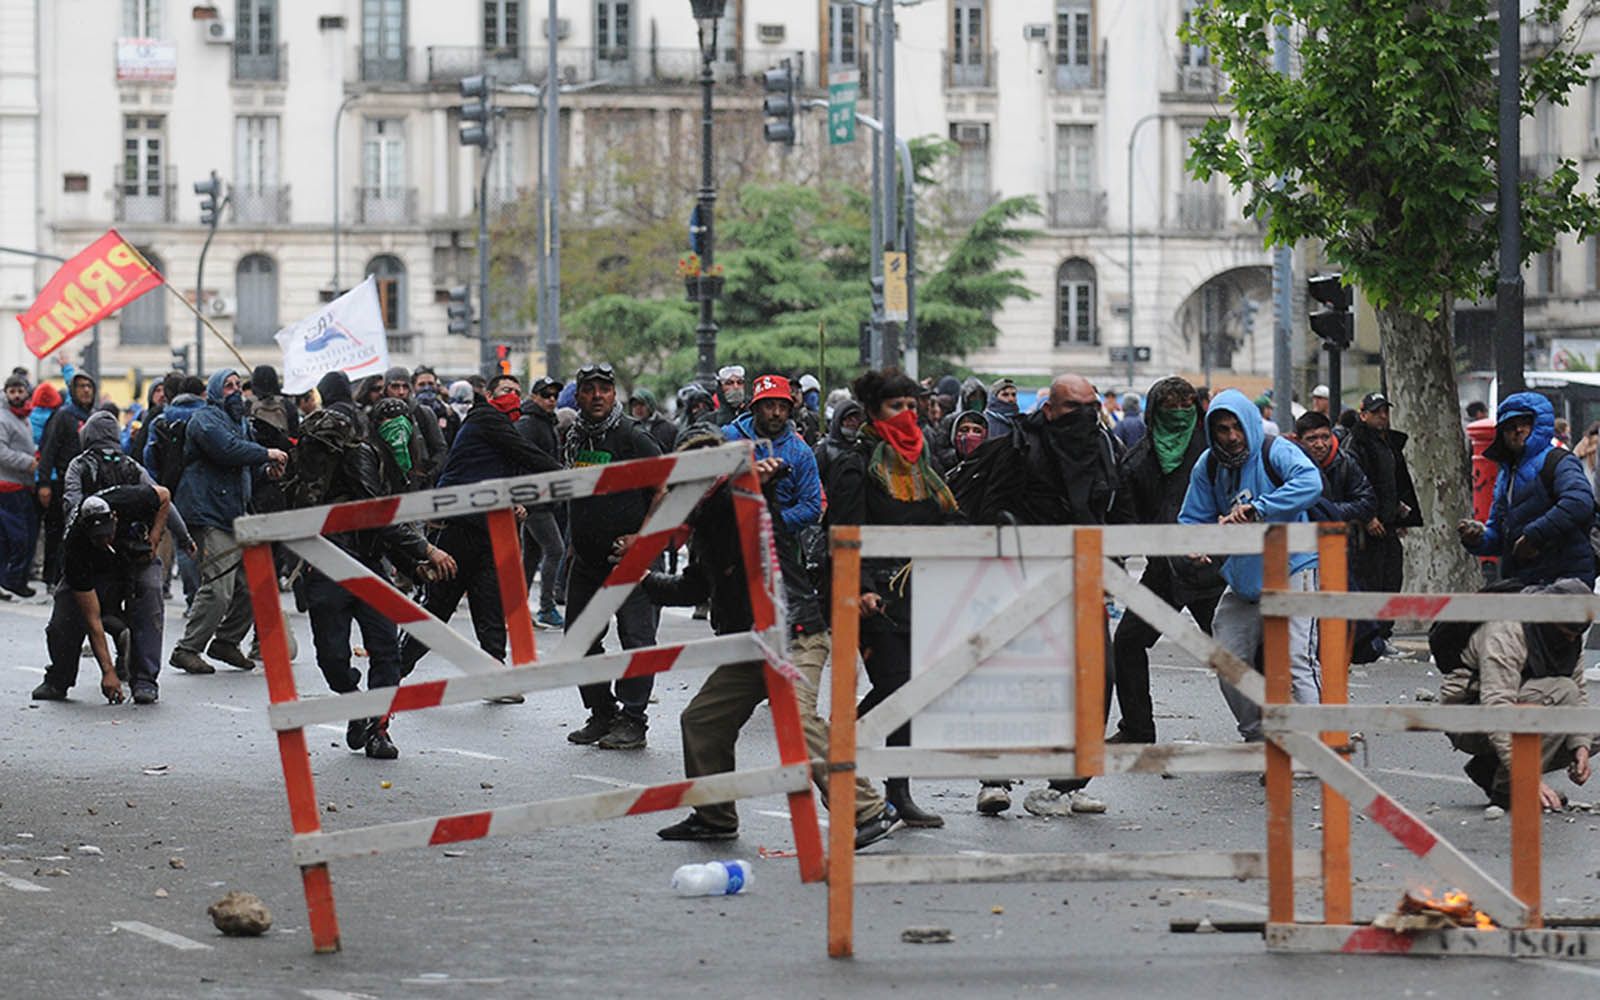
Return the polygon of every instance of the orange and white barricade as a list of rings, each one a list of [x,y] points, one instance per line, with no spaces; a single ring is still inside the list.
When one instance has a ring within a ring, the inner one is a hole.
[[[785,659],[785,620],[770,520],[748,444],[732,444],[690,453],[242,518],[236,521],[268,683],[270,724],[277,732],[292,825],[292,855],[302,872],[315,951],[338,951],[340,938],[328,867],[330,861],[782,792],[787,793],[802,881],[818,881],[823,877],[822,841],[811,785],[811,768],[794,693],[795,672]],[[470,702],[498,696],[746,661],[763,662],[780,757],[778,765],[658,785],[338,831],[323,831],[304,731],[306,726]],[[582,656],[704,496],[730,480],[756,624],[751,631],[593,657]],[[465,676],[301,700],[292,676],[271,545],[282,544],[462,670]],[[434,521],[481,515],[487,522],[510,641],[511,664],[501,664],[321,536],[403,522]],[[515,508],[639,489],[666,489],[666,494],[592,601],[569,626],[559,654],[539,661],[523,575]]]
[[[1600,932],[1539,929],[1539,733],[1600,731],[1600,709],[1348,706],[1348,618],[1560,621],[1591,620],[1600,601],[1591,597],[1346,594],[1346,534],[1344,525],[1299,525],[1070,527],[843,527],[833,529],[833,661],[852,662],[859,637],[861,559],[912,559],[913,602],[920,568],[951,560],[979,561],[982,573],[961,600],[983,599],[987,615],[942,645],[918,639],[924,628],[942,629],[955,610],[923,616],[913,611],[914,676],[857,723],[854,671],[833,671],[829,771],[832,818],[828,863],[830,956],[852,955],[854,885],[953,882],[1227,878],[1267,878],[1267,944],[1273,950],[1492,954],[1600,957]],[[1108,774],[1265,770],[1266,850],[1059,853],[1018,855],[860,855],[851,851],[851,786],[857,775],[957,778],[1086,777]],[[1512,808],[1513,887],[1509,891],[1347,761],[1350,730],[1513,731]],[[1262,707],[1266,744],[1105,745],[1105,597],[1115,599]],[[1498,928],[1400,935],[1352,922],[1349,802],[1474,903]],[[1195,552],[1224,555],[1264,554],[1263,677],[1125,571],[1117,560],[1137,556],[1183,556]],[[977,727],[978,745],[928,748],[913,725],[913,747],[883,748],[888,732],[936,708],[1024,636],[1041,661],[1059,673],[1057,688],[1025,686],[1033,715],[1061,714],[1048,741],[1006,740],[1003,732]],[[1323,705],[1290,705],[1290,615],[1320,618]],[[1293,761],[1322,780],[1322,850],[1294,850],[1292,831]],[[1322,924],[1296,923],[1293,880],[1320,875],[1324,883]],[[1290,548],[1319,553],[1322,593],[1288,591]]]

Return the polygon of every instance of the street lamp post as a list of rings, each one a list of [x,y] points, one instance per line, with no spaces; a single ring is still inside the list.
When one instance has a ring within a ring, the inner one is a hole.
[[[1128,318],[1126,372],[1128,388],[1133,391],[1135,375],[1135,328],[1134,283],[1134,157],[1135,143],[1141,128],[1146,124],[1162,117],[1161,112],[1146,114],[1135,123],[1130,132],[1127,147],[1127,286],[1128,293],[1127,312]]]
[[[706,281],[714,266],[714,239],[713,216],[716,193],[713,165],[713,63],[716,56],[718,23],[725,13],[726,0],[691,0],[693,15],[697,23],[702,63],[700,81],[702,92],[701,148],[702,168],[697,208],[701,265],[700,277],[696,282],[696,292],[700,313],[696,334],[697,352],[697,378],[708,385],[714,383],[716,367],[716,337],[718,329],[714,317],[715,282]]]

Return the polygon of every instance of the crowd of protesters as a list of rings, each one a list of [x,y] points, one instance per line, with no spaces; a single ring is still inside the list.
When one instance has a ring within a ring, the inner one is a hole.
[[[894,370],[870,371],[830,394],[813,374],[750,373],[735,363],[678,391],[673,414],[645,387],[626,391],[611,364],[592,362],[566,380],[498,375],[445,382],[427,365],[359,380],[331,372],[311,392],[286,397],[273,367],[166,375],[124,416],[83,372],[68,372],[64,390],[16,370],[4,384],[9,411],[0,415],[0,588],[9,600],[35,597],[34,578],[52,591],[45,677],[34,699],[66,699],[87,641],[107,700],[158,701],[165,604],[179,581],[185,623],[166,663],[191,675],[257,667],[260,657],[234,523],[238,516],[648,458],[736,441],[751,441],[777,539],[805,736],[814,756],[826,756],[827,724],[816,712],[816,693],[830,652],[824,531],[832,525],[1102,525],[1334,521],[1348,524],[1353,589],[1404,591],[1402,536],[1425,523],[1401,433],[1384,393],[1368,393],[1354,411],[1334,412],[1321,385],[1298,417],[1272,400],[1161,377],[1144,394],[1105,392],[1080,375],[1060,374],[1028,406],[1015,379],[913,379]],[[1584,455],[1566,449],[1548,399],[1525,391],[1501,401],[1488,458],[1500,467],[1489,520],[1459,522],[1461,543],[1519,586],[1590,591],[1595,580],[1595,491]],[[412,593],[428,612],[446,622],[466,599],[477,644],[493,659],[506,659],[504,607],[487,521],[481,516],[340,532],[327,540],[361,566]],[[530,610],[538,628],[564,629],[590,604],[663,495],[645,489],[518,509]],[[729,485],[722,485],[690,515],[688,548],[660,561],[612,615],[622,649],[654,646],[662,606],[694,606],[716,634],[748,630],[752,617]],[[316,662],[333,692],[357,691],[364,681],[351,646],[358,627],[367,688],[398,685],[430,650],[337,581],[281,552],[278,580],[308,615]],[[1571,628],[1477,634],[1447,684],[1447,700],[1538,698],[1547,705],[1585,703]],[[1248,664],[1259,660],[1261,558],[1148,557],[1140,582]],[[868,714],[912,676],[911,574],[906,559],[869,559],[862,565],[860,651],[869,685],[858,711]],[[766,695],[759,670],[733,663],[713,671],[679,719],[689,777],[731,770],[737,733]],[[1129,611],[1109,638],[1107,717],[1114,696],[1119,715],[1111,742],[1156,742],[1149,658],[1160,631]],[[578,696],[587,718],[566,734],[571,743],[624,752],[647,746],[652,676],[582,686]],[[915,802],[908,778],[889,778],[883,791],[857,781],[857,844],[873,843],[898,825],[941,826],[943,818]],[[1316,619],[1290,620],[1292,697],[1311,704],[1321,697]],[[704,805],[659,833],[665,839],[712,840],[738,836],[738,813],[729,803]],[[1026,804],[1055,813],[1106,811],[1081,779],[1056,779]],[[1469,773],[1493,799],[1505,797],[1503,740],[1468,741]],[[399,756],[387,717],[351,721],[347,746],[379,760]],[[1587,779],[1588,740],[1572,736],[1547,747],[1546,763]],[[1244,741],[1262,739],[1259,708],[1223,681],[1221,690]],[[1352,652],[1359,663],[1394,653],[1388,623],[1362,623]],[[975,807],[989,816],[1009,810],[1011,781],[999,774],[981,783]],[[1293,555],[1290,589],[1317,588],[1316,555]],[[910,722],[888,735],[889,745],[910,745]],[[605,630],[587,652],[604,651]]]

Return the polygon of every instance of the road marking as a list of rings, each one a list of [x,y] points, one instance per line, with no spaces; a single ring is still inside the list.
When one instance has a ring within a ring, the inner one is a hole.
[[[134,933],[181,951],[211,950],[211,946],[139,921],[115,921],[111,926]]]
[[[1408,770],[1393,768],[1379,768],[1378,772],[1397,776],[1423,778],[1439,781],[1476,787],[1474,782],[1467,778],[1460,776]]]
[[[0,874],[0,884],[20,892],[48,893],[50,889],[21,878]]]
[[[376,1000],[373,996],[368,994],[352,993],[337,990],[323,989],[302,989],[300,994],[312,1000]]]
[[[572,774],[571,777],[582,780],[585,780],[619,788],[638,788],[644,786],[634,783],[601,776],[597,776],[582,774]]]
[[[40,668],[33,666],[27,666],[12,664],[11,669],[18,671],[32,674],[41,673]]]
[[[1223,898],[1210,898],[1205,901],[1210,904],[1231,908],[1253,914],[1264,915],[1269,912],[1266,906]]]
[[[403,985],[475,985],[482,986],[503,984],[508,981],[504,978],[471,978],[453,979],[445,975],[428,975],[412,978],[404,978],[399,981]]]
[[[450,748],[434,748],[427,752],[453,754],[469,758],[492,761],[502,761],[507,759],[499,756],[462,749]]]
[[[252,712],[252,710],[244,707],[227,705],[218,703],[207,702],[202,704],[206,707],[210,707],[224,711],[243,714],[247,714]]]
[[[313,728],[341,733],[345,732],[345,727],[331,724],[317,724]]]

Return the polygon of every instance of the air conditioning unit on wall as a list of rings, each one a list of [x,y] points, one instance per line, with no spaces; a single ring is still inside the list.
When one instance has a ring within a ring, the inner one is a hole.
[[[210,19],[205,22],[203,30],[206,42],[214,44],[232,44],[235,39],[234,25],[221,19]]]
[[[234,300],[222,295],[215,295],[206,302],[206,311],[212,318],[223,318],[232,316],[236,310]]]

